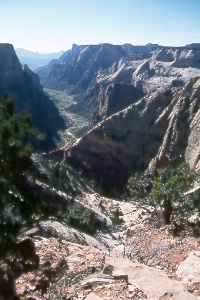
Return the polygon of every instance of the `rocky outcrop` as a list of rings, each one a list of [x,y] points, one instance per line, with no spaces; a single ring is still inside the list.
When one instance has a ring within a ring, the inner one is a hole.
[[[14,99],[16,110],[24,110],[31,114],[34,125],[43,133],[46,135],[46,140],[40,145],[43,149],[47,150],[55,146],[55,139],[58,139],[58,130],[64,129],[65,125],[64,121],[60,116],[58,110],[54,104],[44,92],[40,83],[38,75],[34,73],[26,66],[21,66],[19,61],[14,50],[13,46],[9,44],[0,44],[0,96],[4,93],[8,93],[10,97]]]
[[[113,115],[97,125],[95,128],[83,136],[72,148],[67,156],[67,160],[75,166],[81,169],[89,176],[96,179],[100,186],[102,186],[108,191],[115,189],[120,190],[124,188],[127,180],[131,173],[135,171],[143,171],[147,169],[152,171],[156,168],[165,166],[173,161],[173,164],[186,160],[192,168],[199,166],[199,145],[198,132],[195,128],[199,125],[200,89],[200,79],[194,79],[187,84],[182,88],[175,88],[163,93],[155,93],[149,96],[146,96],[126,109],[118,113]]]
[[[58,239],[59,240],[63,240],[69,242],[78,244],[83,245],[92,246],[96,248],[105,252],[109,251],[108,250],[105,246],[93,237],[82,232],[69,226],[61,224],[61,223],[54,221],[48,221],[44,222],[40,222],[40,235],[44,235],[54,237]]]
[[[199,170],[200,170],[200,142],[199,144],[200,138],[200,121],[199,123],[200,117],[200,110],[197,110],[197,111],[191,123],[190,128],[190,135],[188,141],[188,143],[185,154],[186,159],[191,167],[191,168],[195,168]]]
[[[199,139],[200,138],[199,134],[198,125],[200,121],[200,79],[193,79],[181,89],[177,89],[174,95],[172,103],[162,113],[160,117],[156,121],[158,125],[162,120],[168,116],[168,125],[165,133],[163,137],[163,141],[158,153],[155,158],[151,162],[149,166],[150,167],[156,168],[168,165],[170,161],[175,163],[184,160],[188,163],[191,169],[199,169],[200,156]]]

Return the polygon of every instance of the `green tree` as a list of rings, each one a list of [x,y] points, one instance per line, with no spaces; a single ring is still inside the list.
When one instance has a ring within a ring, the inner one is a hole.
[[[0,100],[0,246],[0,293],[1,299],[13,299],[15,284],[15,279],[24,272],[29,271],[38,266],[38,258],[35,252],[34,245],[30,238],[20,243],[19,238],[22,229],[29,225],[34,223],[37,219],[39,214],[43,213],[43,203],[39,201],[37,202],[31,200],[24,197],[27,186],[27,178],[32,166],[31,154],[33,149],[31,144],[42,139],[37,129],[33,127],[30,116],[24,112],[16,113],[13,100],[9,99],[8,95],[4,95]]]
[[[33,127],[30,115],[22,111],[18,113],[15,112],[14,102],[5,94],[0,101],[0,120],[1,124],[0,131],[0,175],[9,180],[14,181],[16,176],[22,173],[31,168],[32,161],[30,157],[32,152],[32,146],[30,142],[35,142],[41,140],[41,136],[35,127]]]
[[[128,179],[128,190],[131,197],[143,198],[146,197],[151,189],[152,185],[152,176],[145,175],[143,174],[136,173]]]
[[[141,175],[137,174],[137,173],[130,177],[128,183],[128,187],[131,197],[140,198],[145,198],[145,202],[146,201],[155,208],[157,213],[161,210],[162,214],[165,224],[169,224],[173,221],[177,221],[184,220],[191,215],[192,210],[198,214],[200,213],[200,208],[199,201],[198,192],[190,194],[184,193],[191,189],[194,182],[200,179],[199,172],[197,172],[190,170],[186,163],[182,163],[176,168],[168,167],[158,170],[156,176],[146,176],[142,174]]]
[[[192,185],[194,181],[195,177],[195,173],[189,169],[189,167],[184,163],[176,168],[170,168],[170,167],[162,169],[157,171],[157,176],[154,177],[153,186],[150,193],[150,197],[152,200],[154,205],[161,207],[163,211],[163,216],[165,224],[170,224],[173,216],[179,217],[184,214],[184,206],[186,199],[184,194]]]

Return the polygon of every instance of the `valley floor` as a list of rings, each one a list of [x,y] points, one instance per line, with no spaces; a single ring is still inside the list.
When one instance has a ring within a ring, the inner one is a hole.
[[[50,98],[55,103],[58,108],[61,115],[64,119],[66,123],[67,127],[68,128],[64,131],[59,132],[59,133],[61,137],[61,141],[59,145],[57,146],[63,146],[67,144],[73,144],[76,140],[78,138],[81,136],[90,129],[91,125],[89,120],[87,116],[85,116],[71,112],[70,111],[70,107],[74,107],[72,106],[77,103],[77,96],[75,99],[75,96],[71,95],[66,91],[54,90],[45,88],[44,91],[49,94]]]

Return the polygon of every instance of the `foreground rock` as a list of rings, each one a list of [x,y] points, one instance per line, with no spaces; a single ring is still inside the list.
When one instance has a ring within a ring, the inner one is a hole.
[[[139,300],[143,299],[160,300],[175,299],[180,300],[185,299],[189,300],[196,299],[200,292],[197,282],[198,264],[195,257],[193,268],[191,268],[191,260],[183,262],[191,251],[198,254],[199,244],[198,239],[191,237],[173,237],[167,227],[159,229],[149,222],[151,211],[147,205],[140,208],[140,203],[128,203],[100,197],[94,194],[86,194],[84,202],[96,208],[101,207],[105,215],[112,219],[114,210],[120,212],[121,224],[116,223],[116,227],[104,232],[99,232],[94,236],[90,236],[78,230],[54,221],[48,221],[41,223],[40,230],[31,230],[25,234],[33,237],[40,260],[40,267],[38,271],[21,276],[17,282],[17,292],[22,299],[29,299],[32,295],[33,299],[71,299],[100,299],[107,300],[130,299]],[[195,278],[195,282],[181,284],[184,281],[177,281],[176,269],[181,275],[190,278]]]
[[[190,253],[190,254],[186,259],[185,261],[181,262],[179,267],[178,268],[176,274],[180,277],[181,277],[184,282],[190,282],[199,283],[200,285],[200,251],[194,251]]]
[[[17,292],[19,296],[27,297],[29,295],[41,297],[42,292],[42,299],[58,299],[65,296],[75,295],[76,291],[76,284],[86,276],[92,272],[101,270],[104,259],[104,253],[92,247],[78,245],[64,241],[60,243],[55,239],[37,238],[35,241],[37,252],[40,258],[40,268],[38,272],[28,274],[21,276],[17,282]]]
[[[181,262],[179,267],[178,268],[176,273],[178,276],[186,286],[188,291],[193,292],[195,292],[199,297],[200,299],[200,251],[192,251],[189,255],[185,260],[186,261]]]
[[[132,263],[127,259],[122,257],[106,256],[104,252],[98,250],[92,247],[84,246],[63,241],[60,243],[54,239],[37,238],[35,241],[37,252],[40,257],[40,271],[23,275],[17,282],[17,293],[24,299],[30,296],[45,299],[60,299],[65,296],[68,299],[95,299],[107,299],[111,300],[126,299],[142,300],[140,299],[159,300],[169,299],[180,300],[193,300],[198,299],[193,295],[188,293],[180,282],[171,280],[162,271],[148,267],[138,263]]]
[[[146,296],[146,299],[153,300],[162,300],[166,299],[183,300],[197,299],[196,297],[188,293],[183,287],[181,283],[177,281],[173,281],[168,278],[164,273],[159,270],[154,269],[140,264],[133,264],[128,260],[117,258],[108,257],[105,263],[113,265],[114,271],[119,269],[123,271],[127,274],[128,278],[128,282],[133,286],[138,286]]]

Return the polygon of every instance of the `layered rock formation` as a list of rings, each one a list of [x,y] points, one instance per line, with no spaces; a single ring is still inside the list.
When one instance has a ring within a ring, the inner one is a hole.
[[[96,179],[98,183],[108,191],[112,189],[122,190],[125,186],[128,178],[133,171],[143,171],[147,169],[152,172],[158,167],[162,167],[172,163],[175,165],[185,160],[188,162],[191,168],[199,168],[199,161],[200,155],[198,123],[199,125],[200,91],[200,79],[193,79],[189,83],[182,87],[174,88],[163,93],[154,93],[144,97],[140,100],[126,109],[115,114],[100,123],[92,130],[83,136],[72,148],[68,154],[67,159],[75,166],[83,170],[89,176]]]
[[[63,83],[65,86],[70,85],[76,86],[78,88],[87,89],[91,83],[96,72],[101,69],[107,69],[111,67],[115,61],[119,60],[127,54],[120,46],[116,46],[108,44],[104,44],[102,45],[85,45],[81,46],[73,45],[72,50],[69,50],[61,56],[59,60],[59,64],[54,64],[51,70],[47,76],[47,85],[51,83],[51,79],[55,79],[58,83]]]
[[[26,66],[21,66],[19,61],[14,50],[13,46],[9,44],[0,44],[0,96],[4,93],[8,93],[10,97],[14,99],[15,103],[16,110],[24,110],[31,114],[34,125],[43,133],[47,136],[41,147],[46,150],[47,150],[55,146],[55,142],[54,139],[58,138],[57,131],[65,128],[64,120],[60,117],[59,113],[55,105],[43,91],[42,87],[40,83],[38,75],[34,73]]]
[[[136,97],[134,89],[132,92],[132,97],[120,96],[124,91],[130,89],[129,84],[137,88],[136,93],[138,96],[139,91],[146,94],[157,91],[163,91],[173,86],[181,86],[192,78],[200,75],[200,48],[196,45],[188,45],[184,47],[163,47],[155,44],[149,44],[145,46],[135,46],[128,44],[121,45],[101,44],[99,45],[85,45],[81,46],[73,45],[72,49],[65,52],[61,58],[47,66],[38,70],[38,74],[43,78],[43,84],[50,88],[65,89],[71,90],[74,93],[86,92],[87,97],[83,97],[82,101],[73,106],[71,110],[83,114],[89,110],[89,114],[94,114],[94,121],[98,121],[110,115],[107,111],[107,107],[114,104],[109,104],[109,98],[107,94],[108,89],[112,89],[113,85],[120,84],[121,89],[117,88],[119,94],[115,93],[116,101],[115,109],[110,113],[115,113],[117,106],[119,110],[134,102]]]

